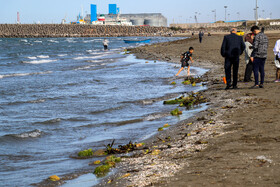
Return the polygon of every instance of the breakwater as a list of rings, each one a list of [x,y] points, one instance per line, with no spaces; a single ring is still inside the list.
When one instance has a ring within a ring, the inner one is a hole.
[[[107,37],[130,36],[167,36],[172,32],[169,28],[165,27],[136,26],[121,26],[113,25],[115,26],[103,25],[80,25],[46,24],[0,24],[0,38],[32,38],[39,37],[37,38],[50,37]]]

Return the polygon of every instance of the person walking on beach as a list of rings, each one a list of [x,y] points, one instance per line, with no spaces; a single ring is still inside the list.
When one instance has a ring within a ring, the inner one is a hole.
[[[253,68],[253,64],[250,59],[253,49],[252,49],[254,37],[254,34],[252,33],[250,33],[245,36],[245,60],[246,66],[244,78],[244,82],[248,82],[252,81],[251,76],[252,76]]]
[[[225,58],[225,62],[224,66],[225,70],[226,78],[227,85],[225,89],[227,90],[231,88],[233,85],[233,89],[237,89],[238,74],[239,64],[239,58],[242,54],[245,48],[245,45],[242,37],[237,35],[237,31],[236,27],[231,29],[231,34],[224,37],[223,42],[221,48],[221,55]],[[233,65],[233,84],[231,84],[231,68]]]
[[[274,49],[273,49],[275,56],[275,64],[277,69],[276,70],[276,78],[275,82],[280,82],[280,38],[276,43]]]
[[[186,52],[181,55],[181,67],[176,75],[177,76],[179,75],[182,70],[186,67],[188,68],[188,72],[187,74],[189,77],[190,73],[190,66],[188,62],[191,60],[192,64],[193,62],[192,55],[194,51],[194,49],[195,48],[191,47],[190,46],[189,51]]]
[[[109,42],[107,39],[104,39],[103,42],[104,49],[105,51],[108,50],[108,46]]]
[[[251,88],[263,88],[264,81],[265,75],[264,69],[265,63],[267,57],[268,41],[268,37],[262,32],[260,30],[258,26],[254,26],[250,29],[254,33],[255,37],[253,45],[253,51],[251,55],[251,60],[253,63],[253,68],[255,80],[255,85]],[[259,83],[259,71],[261,79],[260,84]]]
[[[202,39],[204,35],[204,34],[200,29],[199,34],[199,42],[202,43]]]

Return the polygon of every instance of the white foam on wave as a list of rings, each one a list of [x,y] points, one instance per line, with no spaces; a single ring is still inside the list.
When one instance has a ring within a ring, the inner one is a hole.
[[[149,115],[143,119],[147,121],[152,121],[158,119],[159,119],[166,116],[166,114],[150,114],[152,115]]]
[[[34,43],[42,43],[42,41],[36,40],[35,39]]]
[[[45,60],[39,60],[27,61],[23,61],[23,63],[34,64],[40,64],[53,62],[58,60],[49,60],[43,59]]]
[[[12,74],[0,75],[0,79],[5,78],[12,77],[25,76],[34,75],[49,74],[53,72],[51,71],[45,71],[47,72],[42,72],[28,73],[16,73]]]
[[[49,56],[47,55],[40,55],[36,57],[40,58],[49,58]]]
[[[100,58],[108,55],[105,54],[101,54],[103,55],[89,56],[84,56],[72,58],[75,60],[79,60],[88,59],[93,59]],[[95,52],[94,54],[96,54]]]
[[[29,41],[25,39],[23,39],[19,41],[27,43]]]
[[[28,103],[42,103],[46,101],[45,99],[40,99],[36,100],[28,101]]]
[[[88,41],[83,41],[83,43],[91,43],[95,41],[93,40],[86,40]]]
[[[42,132],[43,131],[41,131],[37,129],[32,131],[22,133],[20,134],[15,134],[12,136],[19,138],[36,138],[40,136],[41,136]]]
[[[97,65],[89,65],[87,66],[79,67],[74,69],[75,71],[80,70],[91,69],[89,68],[93,67]]]
[[[104,61],[102,60],[89,60],[85,62],[95,63],[99,63]]]
[[[69,43],[77,43],[77,41],[75,41],[75,40],[70,38],[69,40],[69,38],[65,40]]]
[[[56,56],[62,57],[67,56],[67,54],[59,54]]]
[[[37,57],[26,57],[29,59],[33,60],[37,59]]]
[[[58,41],[54,40],[48,40],[49,42],[54,43],[60,43]]]
[[[94,50],[86,50],[87,53],[97,54],[96,52],[101,52],[100,51],[100,49],[96,49]],[[102,53],[99,53],[100,55]]]

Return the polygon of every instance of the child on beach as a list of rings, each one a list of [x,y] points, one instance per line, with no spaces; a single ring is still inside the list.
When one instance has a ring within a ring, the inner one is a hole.
[[[178,76],[182,70],[186,67],[188,68],[188,74],[187,74],[189,77],[190,73],[190,66],[189,61],[190,59],[193,64],[192,55],[194,51],[194,49],[195,48],[191,47],[188,49],[190,50],[181,55],[181,67],[177,74],[175,75]]]

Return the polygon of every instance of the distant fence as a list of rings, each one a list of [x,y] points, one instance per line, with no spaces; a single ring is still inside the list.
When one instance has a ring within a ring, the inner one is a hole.
[[[211,28],[228,27],[235,27],[242,26],[243,24],[243,22],[232,22],[230,23],[199,23],[183,24],[170,24],[170,27],[179,27],[185,29],[190,29],[207,28]]]
[[[192,29],[207,28],[211,28],[232,27],[249,26],[255,25],[257,23],[254,21],[241,21],[239,22],[235,22],[217,23],[193,23],[175,24],[170,24],[170,27],[179,27],[185,29]],[[280,21],[279,19],[276,19],[272,20],[258,20],[259,25],[262,26],[273,26],[280,25]]]

